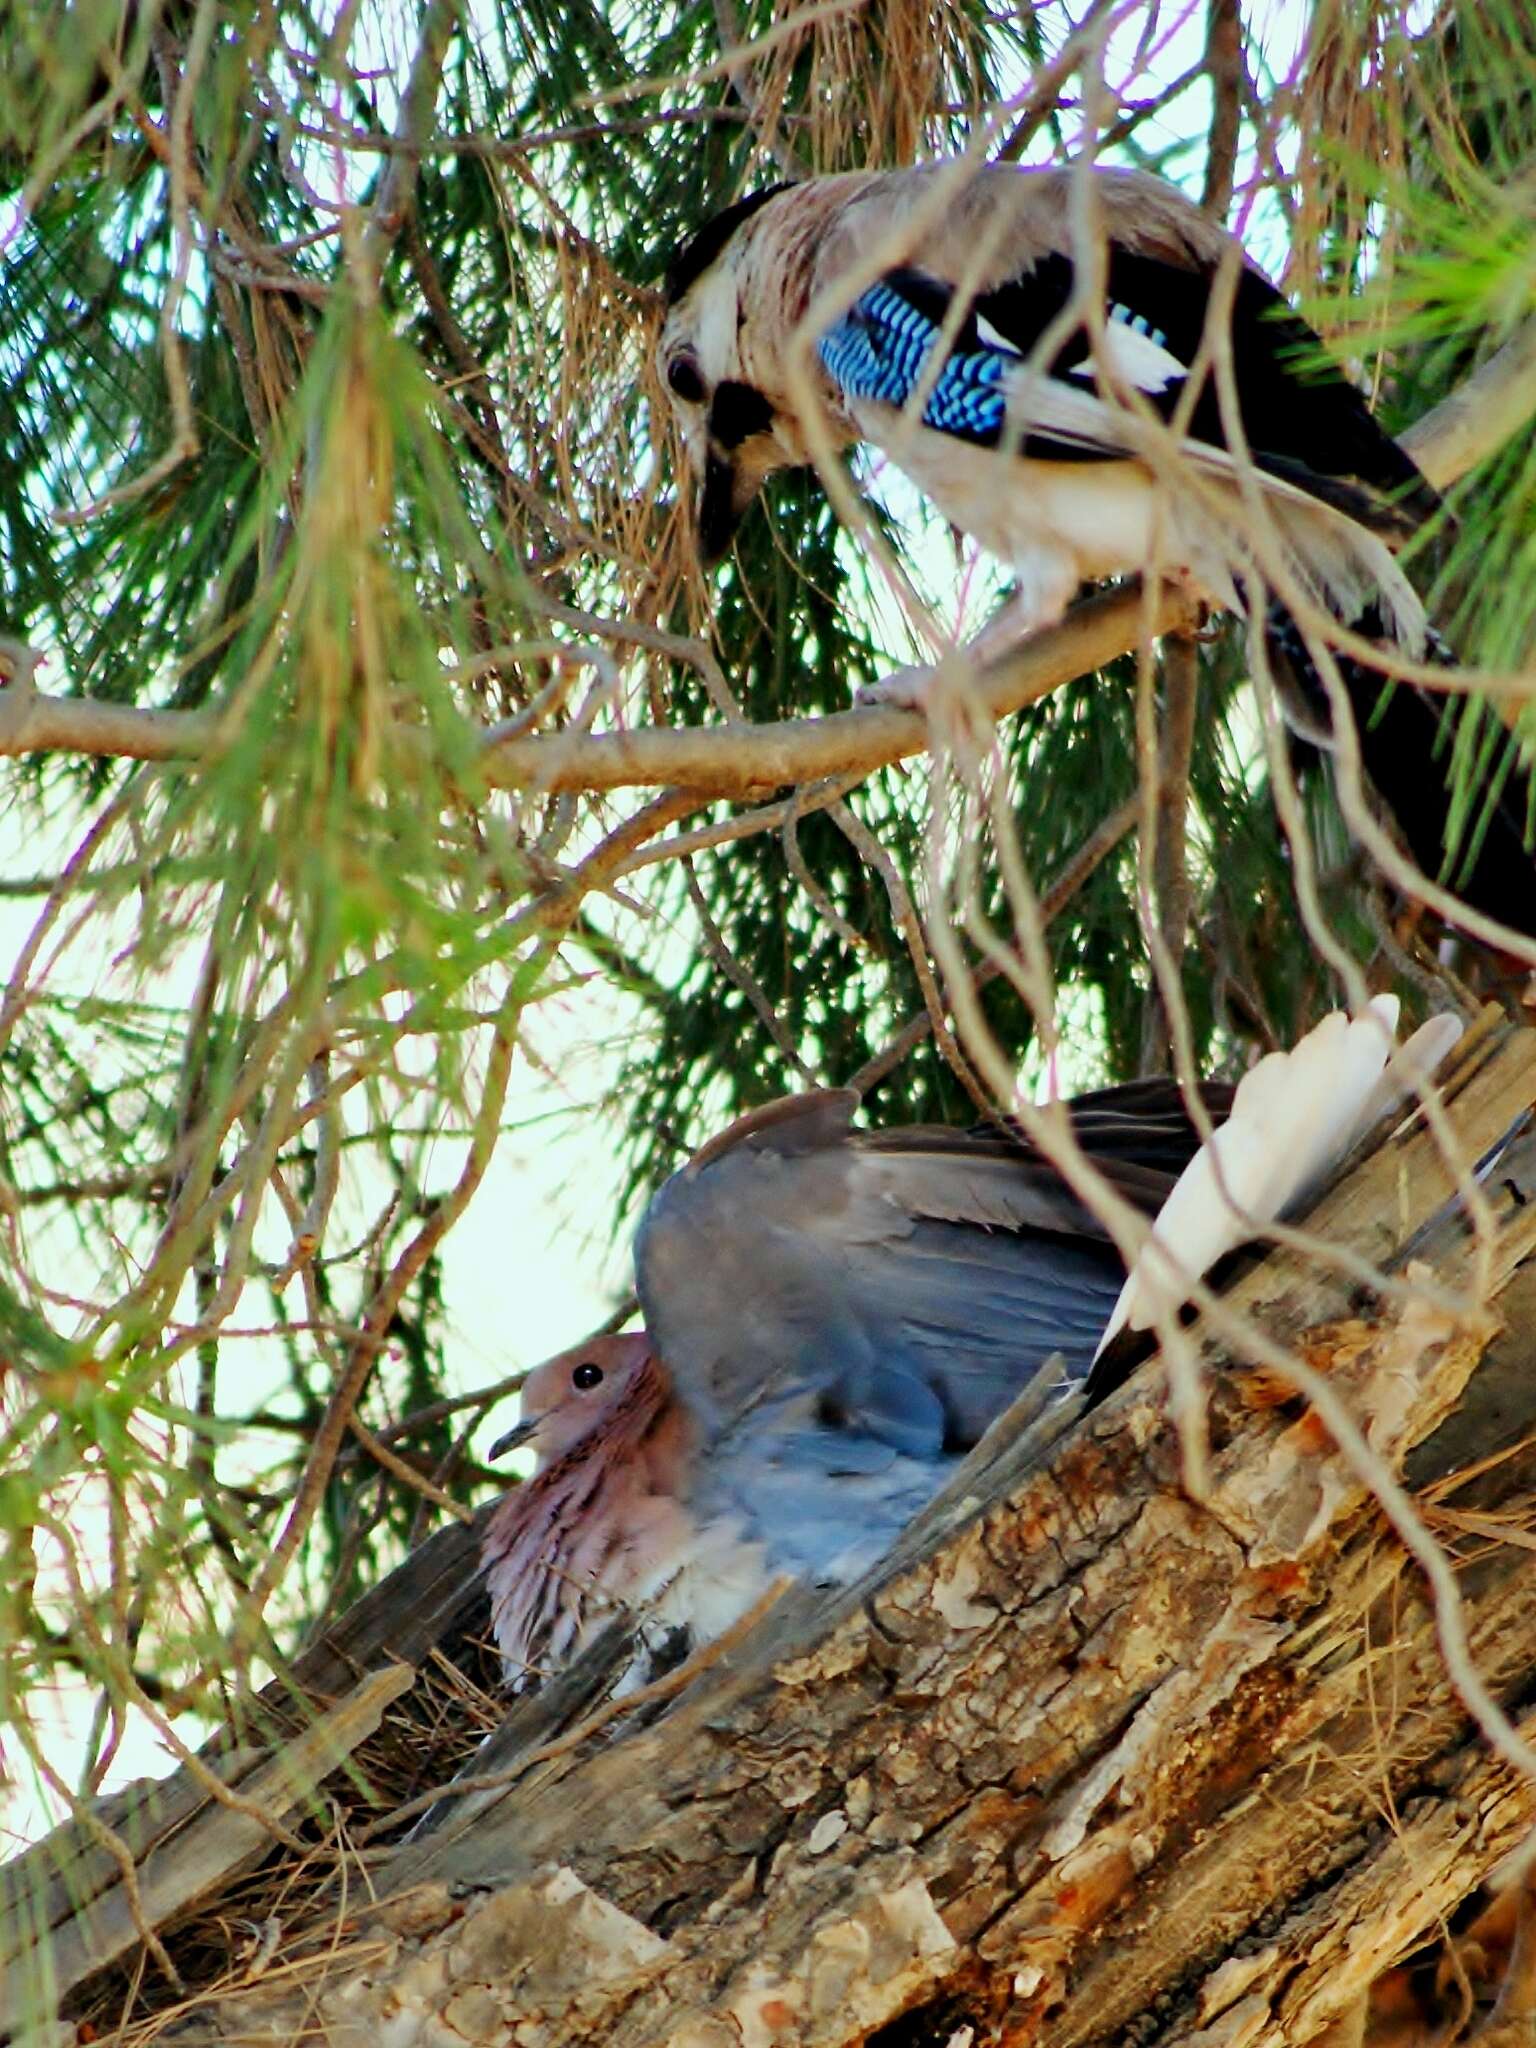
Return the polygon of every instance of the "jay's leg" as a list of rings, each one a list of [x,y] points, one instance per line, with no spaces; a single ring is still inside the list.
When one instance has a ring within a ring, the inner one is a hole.
[[[1010,651],[1030,635],[1058,622],[1082,580],[1075,557],[1066,551],[1040,550],[1018,565],[1014,594],[980,631],[941,662],[902,668],[857,692],[856,703],[927,712],[940,686],[940,677],[958,662],[972,672]]]

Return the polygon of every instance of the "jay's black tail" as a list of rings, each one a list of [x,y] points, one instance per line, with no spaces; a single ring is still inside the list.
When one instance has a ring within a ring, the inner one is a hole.
[[[1358,730],[1363,767],[1418,868],[1474,909],[1523,934],[1536,937],[1536,779],[1530,764],[1521,762],[1518,741],[1500,726],[1485,740],[1468,811],[1449,855],[1455,775],[1452,746],[1460,707],[1455,699],[1405,683],[1390,683],[1377,671],[1341,653],[1335,658]],[[1295,618],[1277,603],[1270,606],[1265,625],[1266,645],[1278,675],[1316,728],[1326,731],[1330,722],[1328,696]],[[1432,628],[1425,659],[1454,667],[1455,654]],[[1368,611],[1353,628],[1365,638],[1381,637],[1381,621]]]

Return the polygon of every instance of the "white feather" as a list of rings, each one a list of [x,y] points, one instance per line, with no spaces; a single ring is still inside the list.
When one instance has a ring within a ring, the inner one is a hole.
[[[1054,623],[1080,582],[1145,568],[1150,561],[1188,570],[1209,603],[1242,613],[1236,575],[1249,567],[1237,466],[1228,452],[1185,440],[1178,455],[1207,481],[1206,491],[1179,488],[1147,422],[1061,383],[1010,370],[1007,377],[1011,429],[1045,433],[1090,450],[1125,454],[1124,462],[1070,462],[1012,456],[909,421],[877,401],[855,401],[849,409],[862,435],[888,453],[955,524],[1016,570],[1021,586],[1043,592],[1030,627]],[[1338,617],[1355,618],[1373,597],[1381,605],[1386,631],[1412,656],[1421,652],[1427,627],[1422,603],[1384,542],[1363,526],[1284,480],[1258,474],[1257,481],[1293,571],[1310,594]]]
[[[1100,351],[1114,373],[1126,383],[1148,394],[1164,391],[1169,384],[1188,376],[1188,367],[1149,334],[1118,319],[1111,319],[1104,331]],[[1090,359],[1067,373],[1091,381],[1095,375],[1095,363]]]
[[[1012,343],[983,315],[978,312],[975,316],[975,323],[978,336],[985,344],[1000,352],[1022,359],[1022,352]]]
[[[1463,1020],[1448,1013],[1428,1018],[1408,1040],[1394,1050],[1372,1096],[1363,1105],[1359,1121],[1359,1131],[1364,1132],[1398,1102],[1412,1106],[1422,1094],[1465,1031]]]
[[[1160,1212],[1107,1324],[1100,1350],[1124,1327],[1139,1331],[1170,1315],[1188,1295],[1192,1281],[1308,1195],[1395,1099],[1421,1089],[1462,1031],[1458,1019],[1434,1018],[1400,1048],[1394,1044],[1399,1005],[1396,996],[1378,995],[1353,1021],[1340,1011],[1325,1018],[1290,1051],[1269,1054],[1248,1071],[1237,1088],[1229,1118],[1187,1166]]]

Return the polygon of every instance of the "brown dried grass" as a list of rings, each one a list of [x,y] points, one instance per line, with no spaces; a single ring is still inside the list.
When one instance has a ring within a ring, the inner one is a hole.
[[[389,1839],[363,1849],[357,1839],[369,1821],[448,1781],[464,1766],[507,1711],[493,1644],[473,1635],[432,1653],[410,1690],[389,1709],[379,1727],[326,1781],[309,1816],[293,1820],[301,1850],[275,1845],[256,1868],[240,1875],[188,1916],[159,1930],[182,1985],[173,1985],[141,1951],[127,1964],[98,1977],[69,2008],[81,2042],[113,2042],[119,2048],[148,2048],[173,2026],[257,1981],[302,1983],[343,1959],[364,1962],[374,1944],[347,1934],[358,1909],[373,1901],[372,1869],[392,1852]]]

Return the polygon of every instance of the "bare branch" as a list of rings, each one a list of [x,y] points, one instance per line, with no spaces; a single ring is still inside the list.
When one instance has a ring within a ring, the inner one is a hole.
[[[1042,931],[1048,927],[1102,863],[1135,827],[1140,815],[1140,794],[1135,792],[1101,822],[1068,861],[1041,899],[1039,916]],[[884,1048],[861,1067],[843,1084],[864,1095],[900,1064],[933,1027],[932,1013],[926,1008],[914,1014]],[[972,986],[977,993],[999,977],[1001,970],[995,962],[983,962],[972,975]]]
[[[1187,857],[1189,778],[1195,732],[1199,682],[1196,642],[1187,635],[1168,635],[1163,646],[1164,698],[1162,728],[1152,774],[1144,778],[1146,822],[1151,827],[1143,853],[1144,883],[1150,883],[1150,898],[1144,912],[1154,974],[1144,1010],[1140,1070],[1144,1075],[1170,1071],[1170,1019],[1181,1000],[1181,971],[1185,954],[1192,899]]]
[[[421,19],[420,37],[406,88],[400,100],[397,138],[410,146],[393,153],[373,207],[368,236],[371,253],[379,261],[385,244],[398,234],[410,215],[421,163],[420,141],[428,134],[448,43],[458,15],[457,0],[431,0]]]
[[[1244,67],[1241,17],[1238,0],[1209,0],[1207,40],[1204,68],[1211,81],[1213,104],[1202,205],[1218,220],[1225,219],[1232,200],[1240,133]]]

